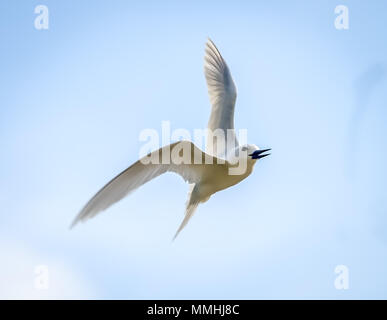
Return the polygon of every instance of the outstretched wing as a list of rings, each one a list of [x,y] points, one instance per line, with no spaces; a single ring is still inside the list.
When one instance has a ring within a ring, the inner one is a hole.
[[[210,100],[212,107],[211,113],[208,125],[208,129],[210,129],[207,149],[206,151],[215,156],[226,156],[227,139],[233,139],[232,143],[238,144],[234,130],[234,112],[237,93],[237,90],[228,67],[225,61],[213,42],[208,38],[205,49],[205,58],[204,69]],[[225,139],[225,144],[218,144],[210,137],[211,131],[216,134],[215,130],[222,129]],[[229,136],[227,137],[227,129],[233,129],[229,132]]]
[[[202,176],[205,161],[211,157],[196,147],[192,142],[186,141],[180,141],[164,147],[149,154],[136,162],[113,179],[102,188],[84,207],[72,223],[71,228],[80,221],[85,221],[106,209],[123,198],[131,192],[135,190],[147,182],[166,172],[174,172],[180,175],[186,181],[190,183],[195,183],[199,182]],[[152,160],[159,159],[158,163],[154,163]]]

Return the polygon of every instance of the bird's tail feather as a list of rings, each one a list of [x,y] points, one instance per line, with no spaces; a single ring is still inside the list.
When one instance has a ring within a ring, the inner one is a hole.
[[[197,208],[199,204],[199,202],[192,202],[190,200],[187,206],[185,216],[174,237],[172,241],[176,239],[176,238],[180,232],[186,225],[190,219],[193,215]]]

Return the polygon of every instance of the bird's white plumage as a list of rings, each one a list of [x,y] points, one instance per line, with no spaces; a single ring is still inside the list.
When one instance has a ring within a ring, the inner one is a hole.
[[[234,113],[237,91],[228,66],[213,42],[208,38],[205,50],[205,59],[204,68],[210,101],[212,106],[208,129],[213,133],[219,130],[224,133],[225,143],[219,145],[216,140],[208,139],[206,153],[197,148],[192,142],[186,141],[176,142],[153,152],[136,162],[109,182],[86,204],[74,220],[72,226],[81,221],[85,221],[114,204],[147,182],[166,172],[173,172],[178,174],[190,185],[184,218],[174,237],[175,238],[188,222],[193,215],[198,205],[206,201],[215,193],[238,183],[251,174],[256,158],[252,158],[247,155],[259,149],[256,145],[244,145],[239,148],[234,129]],[[235,169],[235,157],[246,160],[246,171],[238,175],[229,174],[229,168]],[[166,154],[171,162],[157,164],[153,162],[146,164],[150,158],[164,159],[163,154]],[[181,163],[180,150],[186,156],[189,149],[188,157]],[[234,146],[235,153],[231,154],[227,146]],[[211,139],[215,136],[209,135]],[[223,161],[218,161],[221,157]]]
[[[237,94],[237,90],[229,69],[225,61],[214,43],[209,38],[205,46],[204,71],[208,89],[209,96],[212,107],[210,117],[208,124],[208,128],[213,133],[217,130],[221,129],[225,137],[225,143],[224,148],[220,149],[223,146],[212,140],[211,136],[208,137],[207,152],[220,157],[227,157],[227,143],[231,143],[227,139],[233,139],[232,144],[238,145],[234,129],[234,111]],[[227,129],[229,134],[227,137]]]
[[[206,155],[191,142],[187,141],[181,141],[159,149],[139,160],[118,175],[105,185],[84,207],[72,223],[73,227],[78,221],[85,221],[111,206],[142,185],[164,173],[169,172],[173,172],[178,174],[186,181],[191,184],[199,183],[205,167],[194,163],[194,155],[198,155],[203,159],[210,156]],[[177,160],[172,158],[177,156],[179,152],[173,152],[175,147],[180,149],[178,151],[186,148],[190,148],[191,159],[189,159],[190,164],[176,164]],[[163,153],[168,153],[170,160],[170,164],[152,164],[154,163],[145,164],[144,158],[150,159],[155,153],[157,157],[161,161]]]

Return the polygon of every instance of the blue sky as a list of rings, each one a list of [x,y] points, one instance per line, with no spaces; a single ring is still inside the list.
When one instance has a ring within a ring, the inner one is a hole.
[[[387,84],[385,76],[387,49],[385,38],[387,4],[382,1],[212,1],[179,2],[89,1],[8,1],[0,3],[1,56],[0,95],[0,200],[2,204],[0,219],[0,297],[141,299],[214,298],[224,299],[319,298],[345,299],[356,298],[387,298],[387,251],[386,152]],[[162,120],[170,120],[172,129],[185,128],[189,130],[206,127],[210,108],[203,72],[204,44],[208,35],[215,42],[229,65],[238,89],[235,123],[237,128],[248,129],[248,142],[273,149],[271,156],[258,164],[250,177],[236,186],[215,195],[198,209],[196,215],[174,243],[170,241],[182,219],[188,187],[176,175],[165,175],[153,181],[96,218],[69,231],[68,226],[85,202],[109,180],[136,160],[142,143],[138,138],[141,130],[148,128],[161,129]],[[47,265],[50,277],[49,290],[36,290],[33,285],[35,265]],[[334,9],[339,3],[349,7],[349,30],[336,30]],[[349,271],[349,290],[338,290],[334,288],[335,266],[345,264]],[[40,4],[48,5],[49,30],[36,30],[34,8]]]

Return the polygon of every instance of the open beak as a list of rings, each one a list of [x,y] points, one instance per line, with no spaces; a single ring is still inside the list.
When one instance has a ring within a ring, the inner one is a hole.
[[[249,155],[250,157],[251,155],[252,159],[260,159],[265,157],[269,155],[270,155],[270,153],[266,153],[265,155],[265,152],[272,150],[270,149],[266,149],[262,150],[257,150],[253,152],[253,153]]]

